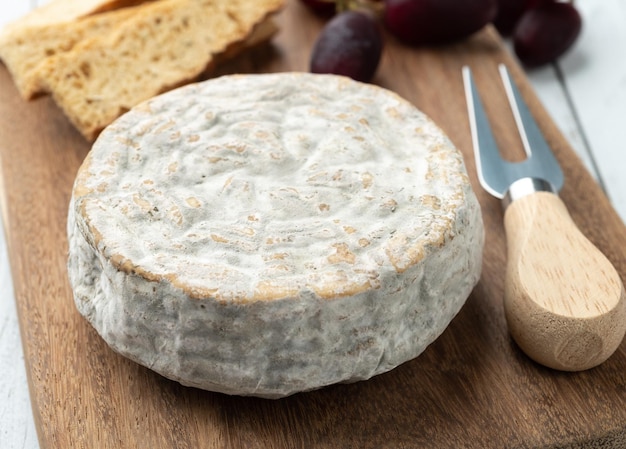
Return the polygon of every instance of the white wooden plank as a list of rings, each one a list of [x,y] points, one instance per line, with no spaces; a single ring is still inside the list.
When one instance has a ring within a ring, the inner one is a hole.
[[[626,161],[626,151],[622,151],[614,142],[623,142],[626,132],[626,123],[622,124],[626,117],[626,61],[616,57],[615,48],[626,48],[626,28],[622,27],[626,20],[626,4],[621,0],[607,0],[600,2],[593,0],[579,0],[576,4],[583,17],[583,31],[572,49],[556,64],[538,69],[527,71],[527,75],[544,106],[589,171],[607,193],[619,215],[626,221],[626,177],[621,175]],[[559,79],[557,68],[563,78]]]
[[[5,449],[38,449],[39,445],[33,418],[27,381],[12,282],[7,254],[4,231],[0,220],[0,380],[0,448]],[[27,13],[36,3],[32,0],[3,0],[0,6],[0,28],[12,21]]]
[[[3,230],[0,221],[0,232],[2,236],[0,240],[0,447],[4,449],[35,449],[39,447],[32,412],[26,378],[25,368],[11,278]]]
[[[599,175],[603,179],[608,195],[622,219],[626,222],[626,179],[624,175],[626,163],[626,60],[623,56],[626,45],[626,3],[622,0],[580,0],[575,3],[580,8],[584,21],[581,36],[572,51],[565,55],[560,62],[565,81],[565,86],[571,97],[577,113],[583,125],[585,135],[597,164]]]
[[[598,174],[588,147],[587,147],[583,133],[571,109],[565,89],[559,78],[558,73],[553,65],[549,65],[538,69],[532,70],[527,72],[527,76],[533,86],[535,92],[557,126],[572,148],[581,159],[592,176],[598,180]]]

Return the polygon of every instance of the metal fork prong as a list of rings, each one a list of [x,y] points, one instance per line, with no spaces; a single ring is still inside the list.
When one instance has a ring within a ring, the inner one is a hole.
[[[510,163],[502,159],[490,126],[476,86],[474,82],[471,70],[468,66],[464,66],[462,70],[467,105],[474,152],[476,161],[476,167],[479,180],[484,189],[497,198],[503,198],[511,182],[508,175]]]
[[[524,102],[520,100],[516,86],[514,86],[510,77],[508,70],[504,64],[500,64],[498,67],[507,97],[522,143],[524,149],[527,157],[530,157],[532,153],[530,145],[526,131],[526,127],[522,118],[523,111],[527,111],[527,109]],[[534,121],[530,124],[529,129],[534,125]]]
[[[564,177],[559,165],[532,115],[518,89],[512,81],[508,71],[504,64],[500,64],[499,69],[502,80],[524,149],[528,158],[524,165],[532,166],[535,174],[542,172],[546,173],[546,179],[550,181],[557,190],[560,190],[564,182]]]

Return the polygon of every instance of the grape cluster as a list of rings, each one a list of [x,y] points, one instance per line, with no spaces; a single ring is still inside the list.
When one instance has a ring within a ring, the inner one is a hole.
[[[382,54],[383,42],[380,24],[399,40],[412,46],[444,44],[462,39],[474,33],[489,23],[493,23],[502,35],[512,37],[514,50],[521,62],[528,67],[535,67],[554,61],[569,49],[580,33],[582,20],[572,1],[557,0],[300,0],[316,13],[331,18],[318,36],[311,55],[310,68],[313,73],[331,73],[345,75],[361,81],[370,81],[376,70]]]

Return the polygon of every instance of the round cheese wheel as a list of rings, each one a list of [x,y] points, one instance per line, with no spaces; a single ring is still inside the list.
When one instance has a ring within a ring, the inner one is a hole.
[[[77,307],[113,350],[181,384],[224,393],[276,398],[337,383],[367,379],[416,357],[443,332],[477,283],[481,270],[483,227],[479,206],[468,179],[461,154],[431,120],[400,96],[382,88],[331,75],[286,73],[227,76],[179,88],[140,104],[108,127],[99,137],[77,174],[68,215],[69,275]]]

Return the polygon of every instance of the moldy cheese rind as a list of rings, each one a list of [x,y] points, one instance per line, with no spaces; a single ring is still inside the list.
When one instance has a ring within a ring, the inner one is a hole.
[[[114,350],[182,384],[224,393],[276,398],[337,383],[367,379],[416,357],[445,330],[480,277],[483,240],[482,218],[459,151],[428,117],[398,96],[382,88],[331,75],[284,73],[279,74],[227,76],[180,88],[136,106],[103,131],[77,175],[68,218],[70,279],[78,309]]]

